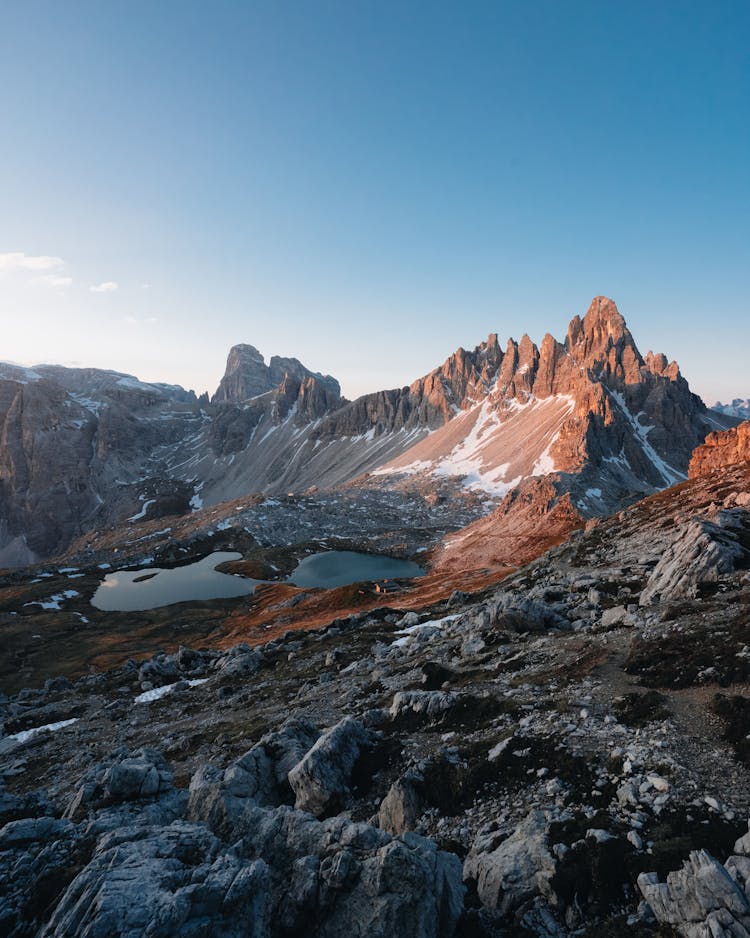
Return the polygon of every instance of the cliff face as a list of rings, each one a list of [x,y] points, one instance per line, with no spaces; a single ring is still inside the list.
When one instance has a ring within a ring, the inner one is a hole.
[[[689,467],[689,477],[694,478],[706,475],[718,469],[742,463],[750,462],[750,421],[746,421],[737,427],[721,432],[710,433],[706,438],[703,444],[697,448],[693,454]]]
[[[269,368],[265,364],[264,357],[253,345],[240,344],[232,347],[228,355],[225,373],[212,399],[213,403],[229,401],[242,401],[264,393],[272,388],[269,376]]]
[[[150,456],[158,446],[172,445],[190,435],[202,421],[195,394],[163,386],[145,384],[125,375],[93,369],[71,369],[43,366],[33,371],[3,367],[0,373],[0,565],[24,562],[56,552],[90,527],[140,511],[135,481],[143,476]],[[155,510],[159,499],[151,499]]]
[[[225,373],[211,401],[215,404],[229,403],[240,404],[271,392],[279,392],[279,396],[289,401],[290,407],[298,397],[302,400],[305,414],[312,419],[341,404],[340,386],[337,380],[329,375],[312,372],[296,359],[273,356],[267,366],[262,354],[253,346],[241,344],[233,347],[229,352]]]
[[[340,408],[343,402],[338,381],[333,377],[310,371],[298,359],[273,356],[267,366],[261,353],[251,345],[236,345],[230,350],[225,373],[211,401],[214,406],[212,423],[206,439],[213,453],[219,457],[235,454],[245,449],[251,443],[262,423],[266,433],[291,417],[296,427],[300,428]]]

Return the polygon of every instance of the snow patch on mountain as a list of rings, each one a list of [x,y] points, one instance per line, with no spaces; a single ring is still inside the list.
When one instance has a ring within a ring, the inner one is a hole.
[[[671,486],[686,479],[688,474],[680,472],[665,462],[648,441],[648,433],[654,429],[652,425],[643,424],[639,421],[643,414],[633,415],[628,408],[623,395],[619,392],[609,388],[609,394],[614,400],[629,423],[635,435],[645,454],[662,476],[667,486]]]
[[[401,456],[374,471],[376,475],[414,474],[421,472],[440,478],[461,478],[466,488],[502,498],[526,477],[544,475],[555,471],[555,464],[551,452],[558,439],[562,426],[572,413],[575,405],[574,398],[569,395],[554,395],[543,399],[530,398],[524,402],[514,401],[497,404],[488,398],[455,416],[449,423],[435,431]]]

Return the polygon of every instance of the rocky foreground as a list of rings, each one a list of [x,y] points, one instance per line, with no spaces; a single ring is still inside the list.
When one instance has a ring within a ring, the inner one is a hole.
[[[0,701],[0,934],[9,936],[210,935],[516,936],[677,935],[692,938],[750,935],[750,776],[750,702],[750,465],[744,463],[700,476],[581,531],[496,587],[406,614],[384,607],[339,619],[320,631],[293,631],[262,645],[217,650],[184,648],[70,682],[61,678]]]

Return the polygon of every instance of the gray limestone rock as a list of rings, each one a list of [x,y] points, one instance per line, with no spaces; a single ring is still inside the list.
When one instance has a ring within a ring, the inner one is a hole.
[[[288,773],[288,779],[296,797],[295,806],[318,816],[324,816],[342,804],[348,791],[351,774],[363,750],[374,743],[374,735],[357,720],[347,717],[323,734],[306,754]]]
[[[550,851],[547,838],[548,824],[545,814],[539,810],[533,810],[508,838],[502,840],[497,834],[479,835],[464,863],[464,880],[475,880],[479,897],[483,904],[491,908],[499,908],[504,915],[515,909],[526,900],[536,895],[549,896],[551,892],[550,882],[555,873],[556,863]]]
[[[236,817],[249,805],[276,806],[292,800],[294,796],[287,779],[289,772],[314,745],[320,732],[309,722],[299,718],[289,718],[278,731],[267,734],[250,750],[223,771],[212,765],[204,765],[195,774],[190,784],[189,813],[191,818],[209,821],[215,829],[225,830],[233,824]]]
[[[90,809],[102,806],[155,798],[173,792],[172,772],[158,750],[144,749],[131,752],[123,748],[116,756],[113,762],[96,764],[85,774],[65,811],[65,817],[75,819],[83,818]]]
[[[39,900],[52,885],[61,890],[69,882],[78,866],[86,857],[86,848],[78,828],[69,821],[49,818],[35,819],[28,818],[9,823],[0,832],[0,933],[14,938],[36,934],[51,911]]]
[[[720,575],[732,572],[747,553],[736,536],[741,520],[741,513],[737,511],[719,511],[713,520],[694,517],[685,526],[661,558],[651,574],[640,598],[641,605],[696,597],[701,584],[715,582]]]
[[[228,938],[264,938],[270,934],[269,915],[268,872],[263,860],[250,861],[222,848],[221,844],[205,827],[178,821],[168,827],[155,829],[121,828],[101,838],[90,861],[64,892],[40,938],[62,938],[73,935],[83,938],[102,938],[110,936],[211,934]]]
[[[394,782],[380,806],[378,823],[380,828],[395,836],[399,835],[409,830],[413,830],[424,808],[424,799],[421,790],[424,780],[420,774],[415,772],[408,772]]]
[[[570,629],[570,622],[555,608],[543,601],[525,598],[515,593],[502,591],[496,594],[495,600],[490,612],[491,622],[511,631],[523,632],[528,631],[542,631],[552,628]]]
[[[460,699],[460,695],[454,692],[446,691],[400,691],[394,695],[390,713],[393,720],[410,715],[416,715],[423,716],[428,719],[438,719],[455,706]]]
[[[638,878],[638,886],[658,922],[675,926],[683,938],[738,938],[750,934],[750,905],[746,894],[727,869],[705,850],[692,852],[680,870],[668,874],[665,883],[660,883],[656,873],[643,873]]]
[[[246,645],[240,645],[234,647],[218,659],[215,666],[218,674],[224,677],[253,674],[258,671],[262,664],[263,658],[262,654]]]
[[[142,684],[146,682],[155,687],[173,683],[180,679],[180,672],[176,656],[159,655],[144,662],[139,669],[138,676],[139,680]]]
[[[285,928],[328,938],[346,938],[355,934],[386,938],[397,935],[407,938],[451,938],[464,905],[460,862],[456,856],[438,850],[432,841],[409,832],[395,840],[379,829],[338,816],[321,822],[305,812],[283,806],[275,809],[247,807],[234,830],[253,855],[265,861],[269,869],[272,908],[280,913]]]

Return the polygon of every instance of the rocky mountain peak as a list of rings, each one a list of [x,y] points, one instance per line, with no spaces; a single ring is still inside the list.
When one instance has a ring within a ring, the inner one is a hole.
[[[578,364],[602,375],[611,375],[629,384],[641,381],[640,368],[644,363],[631,334],[614,301],[599,295],[592,302],[582,322],[576,317],[571,323],[568,330],[568,350]]]
[[[213,398],[212,402],[239,401],[260,395],[270,389],[269,370],[265,363],[264,357],[254,346],[247,344],[237,344],[231,348],[228,355],[225,373]]]
[[[650,351],[645,355],[645,365],[652,374],[664,377],[674,381],[681,377],[679,367],[676,361],[669,362],[666,356],[662,353],[654,353]]]
[[[626,324],[613,299],[603,296],[597,296],[592,301],[582,323],[584,335],[592,335],[598,333],[605,333],[616,340],[623,336],[626,330]]]
[[[500,344],[495,332],[474,349],[460,348],[443,363],[407,387],[385,390],[346,402],[335,378],[310,371],[296,358],[273,356],[268,363],[254,345],[238,344],[230,350],[225,374],[209,407],[182,389],[143,383],[119,373],[41,365],[33,370],[0,366],[0,551],[12,543],[17,558],[27,549],[44,556],[97,523],[138,514],[132,500],[151,494],[124,488],[119,480],[141,480],[145,471],[200,488],[207,505],[251,492],[286,492],[342,484],[365,472],[414,475],[428,488],[447,478],[464,479],[456,485],[500,497],[526,479],[562,473],[574,507],[587,517],[684,478],[692,452],[710,429],[734,425],[733,418],[710,414],[665,355],[649,353],[643,360],[613,300],[596,296],[585,316],[572,318],[564,344],[547,334],[538,347],[528,335]],[[76,479],[75,497],[71,498],[69,481]]]
[[[235,344],[230,350],[227,362],[227,371],[235,371],[240,368],[247,365],[254,364],[258,366],[265,366],[265,362],[264,357],[260,351],[252,345],[246,344]]]
[[[734,398],[731,403],[727,404],[718,401],[713,405],[711,409],[721,414],[745,420],[750,419],[750,399]]]
[[[241,402],[284,387],[284,394],[289,395],[289,382],[295,384],[297,388],[309,379],[320,382],[324,386],[325,396],[338,402],[340,395],[340,387],[338,381],[330,376],[312,372],[297,359],[277,356],[273,356],[267,366],[264,357],[253,345],[239,344],[231,347],[227,360],[226,370],[217,390],[212,399],[212,403]]]

